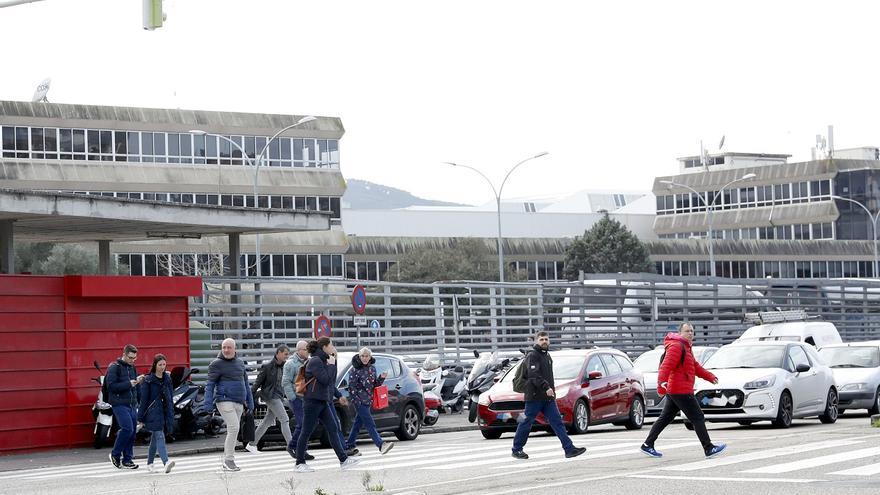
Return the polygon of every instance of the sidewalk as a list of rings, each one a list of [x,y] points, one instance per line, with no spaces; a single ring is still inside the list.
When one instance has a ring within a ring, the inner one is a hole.
[[[109,463],[108,457],[111,447],[106,447],[98,450],[86,447],[82,448],[36,452],[14,455],[0,456],[0,472],[6,471],[99,462],[105,461]],[[169,457],[175,457],[216,452],[222,452],[225,435],[212,438],[200,436],[195,439],[175,442],[167,444]],[[432,427],[422,426],[421,434],[444,433],[478,429],[476,423],[468,423],[466,412],[462,414],[441,414],[438,422]],[[148,445],[136,444],[134,449],[135,459],[137,461],[147,458]],[[266,446],[266,451],[283,450],[282,445]]]

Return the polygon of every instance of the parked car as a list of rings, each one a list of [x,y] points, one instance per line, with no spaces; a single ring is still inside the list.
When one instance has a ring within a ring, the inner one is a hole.
[[[377,374],[388,373],[384,383],[388,388],[389,405],[381,410],[372,410],[378,432],[392,431],[399,440],[414,440],[419,435],[425,410],[422,388],[418,378],[414,371],[407,367],[402,358],[394,355],[382,353],[372,353],[376,361]],[[337,355],[338,363],[337,386],[344,397],[348,396],[347,383],[352,358],[357,353],[349,352],[342,352]],[[354,407],[349,401],[348,407],[343,407],[336,400],[335,405],[344,432],[347,436],[356,415]],[[285,441],[277,424],[270,427],[258,444],[258,448],[262,448],[262,444]],[[320,441],[322,446],[329,447],[330,443],[320,423],[310,439]],[[255,421],[259,422],[266,415],[266,406],[259,400],[255,405]],[[291,431],[295,426],[295,419],[288,409]]]
[[[838,409],[841,414],[848,409],[867,409],[870,414],[880,414],[880,341],[869,341],[826,346],[819,350],[819,355],[832,370],[839,392],[839,404]]]
[[[656,346],[656,348],[642,354],[634,361],[634,367],[639,369],[642,373],[644,378],[646,409],[646,416],[650,417],[655,416],[659,416],[665,404],[665,396],[661,397],[657,392],[657,379],[661,357],[665,349],[663,345]],[[702,364],[717,351],[718,347],[702,346],[697,346],[692,348],[695,359]]]
[[[584,350],[551,351],[555,381],[556,401],[564,421],[571,434],[584,434],[589,426],[610,422],[616,425],[625,425],[627,429],[638,429],[642,427],[644,416],[644,388],[642,375],[624,353],[610,348],[595,348]],[[498,383],[480,396],[478,403],[478,422],[482,435],[487,439],[497,439],[505,432],[516,431],[517,419],[524,411],[524,395],[513,391],[512,383],[518,367],[524,360],[511,367]],[[535,424],[535,429],[550,428],[540,415]]]
[[[718,378],[718,385],[699,379],[695,384],[695,395],[708,422],[737,422],[743,425],[749,425],[758,421],[770,421],[777,427],[788,428],[794,418],[818,417],[823,423],[834,423],[838,416],[838,393],[831,370],[819,356],[813,346],[800,342],[772,341],[745,341],[722,346],[704,365]]]

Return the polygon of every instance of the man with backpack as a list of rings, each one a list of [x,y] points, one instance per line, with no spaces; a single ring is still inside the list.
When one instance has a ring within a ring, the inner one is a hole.
[[[641,448],[642,452],[651,457],[660,458],[663,454],[654,448],[654,443],[660,434],[674,419],[681,410],[693,425],[696,433],[703,447],[705,456],[711,458],[721,454],[727,448],[724,443],[712,444],[706,427],[703,413],[693,393],[695,378],[697,376],[714,384],[718,384],[718,379],[710,372],[704,369],[695,359],[692,350],[694,331],[692,326],[685,322],[680,325],[678,334],[669,332],[664,341],[665,348],[658,374],[658,394],[667,396],[661,415],[654,424]]]
[[[560,441],[567,458],[576,457],[586,452],[585,448],[575,447],[566,432],[556,401],[552,359],[549,353],[549,334],[545,331],[538,331],[535,336],[535,346],[523,359],[517,370],[513,383],[514,391],[524,393],[525,407],[515,434],[512,451],[512,456],[517,459],[528,459],[529,457],[523,450],[537,415],[542,414]]]
[[[304,340],[299,340],[296,345],[295,352],[288,358],[283,367],[282,386],[295,419],[295,426],[287,446],[287,451],[294,459],[296,456],[296,446],[302,428],[303,418],[303,394],[296,392],[296,379],[309,357],[308,350],[308,342]],[[305,453],[305,460],[314,460],[313,456],[307,453]]]
[[[123,355],[108,367],[104,382],[106,389],[104,397],[111,406],[115,418],[120,429],[118,433],[112,450],[109,456],[112,463],[117,469],[137,469],[138,465],[133,462],[133,447],[135,439],[137,420],[137,409],[139,401],[139,384],[145,379],[143,375],[138,376],[134,367],[138,351],[134,345],[128,343],[124,348]]]

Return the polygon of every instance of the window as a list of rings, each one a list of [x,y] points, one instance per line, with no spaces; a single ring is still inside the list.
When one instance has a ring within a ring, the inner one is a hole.
[[[809,366],[811,365],[804,350],[800,346],[794,345],[789,348],[786,362],[788,371],[792,372],[796,372],[797,366],[803,364]]]
[[[387,372],[388,374],[388,378],[395,378],[400,375],[398,375],[390,359],[385,357],[375,357],[376,362],[375,364],[376,372],[377,376]]]
[[[524,211],[528,213],[535,213],[536,211],[535,204],[532,202],[525,202],[523,203],[524,207]]]
[[[601,354],[600,357],[605,366],[608,371],[608,376],[612,376],[619,375],[622,371],[621,367],[617,362],[611,355],[607,354]]]
[[[613,357],[624,372],[628,371],[633,368],[632,362],[626,357],[617,355],[613,355]]]
[[[603,364],[598,355],[594,355],[589,359],[585,373],[585,376],[588,376],[590,372],[597,371],[601,372],[603,376],[607,376],[607,374]]]

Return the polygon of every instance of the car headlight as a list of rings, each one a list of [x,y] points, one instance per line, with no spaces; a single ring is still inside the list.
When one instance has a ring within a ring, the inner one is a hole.
[[[773,386],[775,382],[775,375],[768,375],[744,384],[743,388],[747,390],[753,390],[767,388]]]
[[[481,394],[478,400],[478,404],[481,405],[485,406],[489,406],[491,402],[488,394],[486,393],[482,393],[484,394]]]
[[[865,390],[868,388],[866,383],[849,383],[851,384],[846,384],[840,387],[840,391],[858,391]]]

